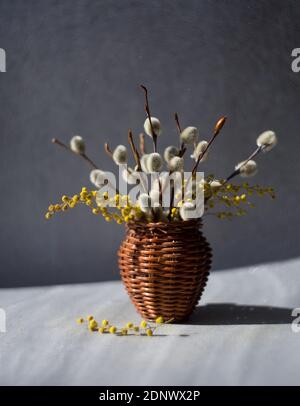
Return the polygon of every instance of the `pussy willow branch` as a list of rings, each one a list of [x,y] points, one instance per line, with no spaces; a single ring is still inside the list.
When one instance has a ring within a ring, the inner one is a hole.
[[[53,144],[56,144],[62,147],[72,153],[78,156],[80,156],[94,169],[99,169],[93,161],[84,153],[77,153],[61,141],[56,138],[53,138],[52,141]],[[118,188],[114,187],[108,180],[107,185],[109,185],[118,195],[119,193]]]
[[[147,114],[149,121],[151,129],[152,134],[152,138],[153,142],[154,152],[157,152],[157,135],[154,130],[151,118],[150,108],[149,103],[148,96],[148,92],[147,88],[143,85],[140,85],[144,92],[145,96],[145,110]]]
[[[231,173],[231,175],[229,175],[223,183],[222,185],[224,185],[230,180],[236,176],[240,174],[240,169],[245,166],[248,162],[259,154],[263,149],[261,146],[258,146],[253,152],[244,162],[240,167]]]
[[[134,158],[136,162],[137,168],[139,173],[141,173],[141,178],[140,176],[142,186],[146,194],[147,192],[148,194],[147,186],[144,182],[142,168],[141,169],[140,157],[138,151],[136,147],[133,139],[133,135],[131,130],[129,130],[128,133],[128,141],[130,145]]]
[[[263,148],[264,147],[260,146],[255,149],[239,168],[235,170],[222,182],[222,186],[226,185],[229,181],[230,180],[240,174],[240,169],[244,166],[252,159],[256,157],[263,149]],[[205,198],[205,204],[209,199],[213,196],[207,196],[209,197]]]
[[[178,131],[180,136],[182,129],[179,119],[179,117],[177,113],[175,113],[175,120]],[[182,142],[181,145],[179,153],[179,157],[183,157],[185,153],[187,148],[185,146],[184,142]],[[183,169],[181,172],[181,180],[182,184],[181,187],[182,199],[184,202],[184,184]],[[169,219],[171,217],[171,213],[172,207],[174,203],[174,195],[175,191],[173,189],[173,192],[171,196],[171,206],[169,214]]]
[[[157,134],[155,133],[151,117],[150,108],[148,97],[148,92],[147,88],[143,85],[141,85],[141,87],[144,91],[145,95],[145,110],[147,114],[149,121],[152,135],[153,145],[154,152],[157,152]],[[162,187],[161,182],[158,175],[159,194],[159,201],[161,205],[162,203]]]
[[[176,111],[174,115],[176,124],[179,134],[180,135],[182,131],[181,126],[179,120],[178,114]]]
[[[141,166],[139,154],[137,149],[134,143],[132,131],[130,129],[128,132],[128,141],[130,145],[134,158],[135,159],[138,170],[140,172],[142,171]]]
[[[133,136],[131,130],[129,130],[128,135],[128,140],[134,157],[136,164],[138,167],[138,171],[141,172],[141,167],[139,154],[133,140]],[[113,154],[107,142],[106,144],[105,142],[104,147],[105,151],[110,158],[113,158]],[[143,178],[141,182],[145,192],[147,193],[147,189],[145,184],[144,183]],[[132,174],[132,171],[128,167],[126,168],[128,175]]]
[[[192,176],[194,177],[197,171],[197,169],[201,160],[212,144],[220,132],[224,125],[227,119],[227,117],[225,116],[219,119],[215,126],[213,135],[211,139],[209,140],[208,144],[204,150],[201,154],[199,154],[198,158],[192,170]]]
[[[104,149],[107,155],[111,158],[113,157],[113,155],[112,151],[111,151],[109,146],[108,143],[105,143],[104,145]]]
[[[140,133],[139,137],[140,145],[139,143],[140,148],[140,151],[142,155],[146,154],[145,141],[145,137],[143,133]]]
[[[69,147],[61,141],[56,138],[53,138],[52,141],[53,144],[56,144],[64,148],[70,152],[78,156],[82,157],[85,161],[89,163],[89,165],[93,167],[93,169],[98,169],[98,168],[94,162],[84,153],[77,153],[74,151]]]
[[[128,140],[132,150],[134,157],[134,158],[139,169],[140,172],[141,170],[141,168],[139,155],[134,143],[132,134],[130,130],[129,129],[128,136]],[[113,159],[113,154],[107,142],[106,144],[105,142],[104,147],[105,151],[109,157]],[[132,171],[128,167],[126,168],[128,175],[132,174]],[[144,182],[142,182],[142,185],[145,191],[147,191],[145,187]]]
[[[179,135],[179,137],[182,131],[182,129],[180,123],[179,118],[177,113],[174,114],[177,130],[178,128]],[[182,142],[180,148],[179,153],[179,157],[182,157],[184,154],[186,149],[185,146],[184,142]]]
[[[199,154],[198,158],[192,170],[192,174],[191,175],[188,179],[186,184],[186,188],[187,187],[191,179],[194,179],[196,175],[197,169],[201,160],[205,154],[209,149],[211,145],[219,134],[225,123],[227,119],[227,117],[226,116],[222,116],[217,122],[214,128],[213,136],[211,138],[208,143],[208,144],[204,150],[201,154]]]
[[[169,221],[171,218],[172,209],[174,204],[175,190],[174,186],[174,182],[173,181],[171,185],[170,206],[168,216]],[[182,130],[177,112],[175,112],[174,116],[176,124],[176,126],[180,137]],[[182,157],[184,154],[186,150],[184,143],[182,141],[179,152],[179,157],[183,158]],[[173,172],[174,171],[169,171],[169,177]]]

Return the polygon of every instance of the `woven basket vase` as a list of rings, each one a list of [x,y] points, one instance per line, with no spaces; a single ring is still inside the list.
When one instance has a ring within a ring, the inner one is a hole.
[[[159,316],[163,316],[166,320],[174,318],[174,321],[182,321],[188,318],[193,311],[199,300],[206,284],[211,265],[212,251],[201,230],[202,225],[201,220],[188,220],[190,221],[167,223],[143,223],[139,222],[128,224],[126,236],[121,245],[118,253],[121,277],[132,302],[142,317],[148,320],[153,320]]]

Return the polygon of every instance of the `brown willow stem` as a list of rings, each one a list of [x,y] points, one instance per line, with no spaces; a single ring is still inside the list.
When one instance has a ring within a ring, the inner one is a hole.
[[[227,119],[227,117],[226,116],[222,116],[217,122],[215,126],[213,135],[203,152],[200,154],[199,155],[195,164],[192,170],[192,173],[190,177],[189,177],[187,181],[186,186],[187,187],[192,177],[193,180],[195,178],[198,166],[201,160],[210,147],[211,145],[219,134],[225,123]]]
[[[64,148],[70,152],[76,155],[81,157],[87,162],[95,169],[99,169],[98,168],[94,162],[84,153],[78,153],[74,151],[69,147],[61,141],[56,138],[53,138],[52,141],[53,144],[56,144]]]
[[[148,97],[148,92],[147,88],[144,85],[140,85],[143,90],[145,94],[145,110],[147,114],[149,121],[151,129],[152,137],[153,142],[154,152],[157,152],[157,135],[154,130],[151,117],[149,102]]]
[[[175,191],[174,186],[174,182],[172,182],[171,187],[170,202],[170,206],[168,215],[168,219],[171,220],[171,216],[172,210],[174,203]],[[179,118],[179,117],[177,112],[175,112],[174,116],[176,124],[176,126],[180,137],[182,130],[180,123]],[[185,145],[182,141],[179,152],[179,157],[181,157],[182,158],[186,150]],[[173,172],[174,171],[169,171],[169,177]]]
[[[137,149],[134,143],[132,131],[130,129],[128,132],[128,141],[130,145],[132,152],[138,168],[139,173],[140,172],[142,171],[141,166],[139,154]]]
[[[128,141],[130,145],[135,161],[137,165],[138,172],[142,173],[143,174],[142,167],[141,169],[140,157],[138,151],[136,147],[133,139],[133,135],[131,130],[129,130],[128,133]],[[147,186],[144,182],[143,176],[142,174],[141,177],[141,183],[146,194],[147,192],[148,194]]]
[[[158,175],[158,179],[159,191],[159,203],[162,207],[163,196],[162,195],[163,192],[162,191],[162,185],[159,177],[159,173]]]
[[[77,153],[61,141],[55,138],[53,138],[52,141],[53,144],[56,144],[64,148],[70,152],[78,156],[81,156],[85,161],[89,163],[90,167],[91,165],[93,169],[99,169],[93,161],[84,153],[83,154]],[[115,190],[116,194],[119,194],[119,192],[118,188],[115,188],[108,180],[108,183],[107,183],[111,188]]]
[[[231,173],[222,184],[223,185],[224,185],[230,180],[236,176],[240,174],[240,169],[245,166],[248,162],[259,154],[263,149],[261,146],[258,146],[253,152],[243,163],[240,167]]]
[[[174,114],[174,115],[177,129],[179,133],[179,137],[181,135],[182,129],[180,123],[179,118],[177,113]],[[184,142],[181,142],[181,144],[179,152],[179,157],[182,157],[184,154],[186,149],[185,146]]]
[[[169,221],[171,220],[172,208],[173,208],[174,200],[175,190],[174,186],[174,182],[172,179],[171,189],[170,202],[170,206],[168,216]]]
[[[105,143],[104,145],[104,149],[107,155],[111,158],[113,157],[113,155],[112,151],[111,151],[109,146],[108,143]]]
[[[180,135],[182,131],[181,126],[179,120],[178,114],[176,111],[174,115],[176,124],[179,134]]]
[[[212,137],[208,143],[208,144],[202,153],[200,154],[199,155],[195,164],[192,170],[192,176],[194,177],[197,170],[199,164],[201,160],[212,144],[220,132],[225,123],[227,119],[227,117],[223,116],[225,117],[220,118],[217,123],[214,129],[214,132]]]
[[[145,141],[145,137],[143,133],[140,133],[139,137],[140,143],[140,151],[142,155],[146,154]]]

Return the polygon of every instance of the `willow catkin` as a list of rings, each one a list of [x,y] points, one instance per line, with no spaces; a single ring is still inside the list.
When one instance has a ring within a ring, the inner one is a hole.
[[[90,172],[90,180],[92,184],[99,188],[103,186],[105,183],[107,177],[105,172],[99,169],[95,169]]]
[[[157,136],[161,134],[161,124],[158,118],[154,117],[151,117],[151,121],[153,129],[154,132]],[[149,118],[147,118],[144,123],[144,129],[147,135],[151,136],[151,137],[153,136],[152,131],[152,130]]]
[[[192,127],[192,126],[186,128],[181,132],[180,137],[182,142],[186,144],[192,144],[197,141],[196,140],[198,135],[198,131],[196,127]]]
[[[164,154],[164,158],[167,163],[169,163],[169,162],[173,157],[178,156],[179,152],[178,148],[177,148],[174,146],[169,146],[165,149]]]
[[[277,143],[277,137],[274,131],[269,130],[260,134],[256,141],[257,145],[262,148],[264,152],[268,152],[269,151],[275,147]]]
[[[194,150],[193,155],[190,157],[197,161],[199,156],[200,155],[207,149],[208,143],[208,142],[204,140],[199,142]],[[206,161],[208,157],[208,151],[206,151],[200,161],[201,162]]]
[[[127,163],[127,148],[123,145],[118,145],[115,149],[112,156],[114,161],[117,165],[123,165]]]
[[[182,170],[184,166],[184,162],[183,158],[177,157],[173,157],[169,162],[169,169],[172,171],[180,171]]]
[[[163,161],[161,155],[158,153],[150,153],[146,159],[146,167],[147,167],[149,172],[151,173],[158,172],[162,169],[163,163]]]
[[[238,170],[239,170],[239,175],[240,173],[241,177],[249,177],[254,176],[257,172],[257,165],[255,161],[253,160],[249,160],[248,162],[244,161],[241,162],[236,165],[235,169]]]
[[[85,152],[85,143],[82,137],[78,135],[74,136],[73,136],[70,141],[70,147],[72,151],[78,154],[84,154]]]

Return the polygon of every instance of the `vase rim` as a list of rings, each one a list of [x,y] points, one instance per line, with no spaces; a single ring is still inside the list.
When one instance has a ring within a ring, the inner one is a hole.
[[[196,227],[194,226],[201,227],[202,225],[202,219],[200,218],[196,218],[198,219],[193,219],[184,221],[162,222],[163,221],[157,222],[153,222],[137,221],[129,222],[126,224],[128,228],[134,228],[139,227],[152,228],[164,229],[177,228]]]

